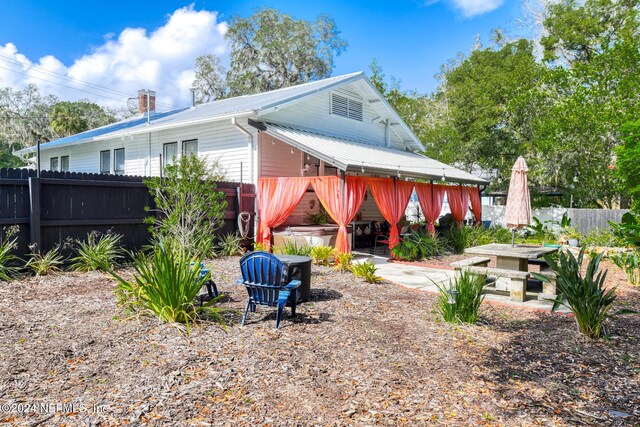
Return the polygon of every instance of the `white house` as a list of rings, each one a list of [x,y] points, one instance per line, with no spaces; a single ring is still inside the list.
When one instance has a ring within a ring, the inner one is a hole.
[[[211,159],[217,159],[226,172],[227,180],[255,183],[259,177],[329,175],[340,173],[406,177],[470,184],[486,184],[483,179],[416,153],[425,147],[362,72],[358,72],[259,94],[229,98],[192,107],[164,112],[155,112],[155,92],[139,92],[139,115],[110,125],[46,143],[41,145],[41,168],[50,170],[153,176],[160,174],[162,166],[181,153],[192,153]],[[307,211],[317,209],[318,204],[309,202],[315,197],[310,193],[300,205],[304,205],[291,221],[304,221]],[[34,159],[37,147],[30,147],[17,152],[25,158]]]

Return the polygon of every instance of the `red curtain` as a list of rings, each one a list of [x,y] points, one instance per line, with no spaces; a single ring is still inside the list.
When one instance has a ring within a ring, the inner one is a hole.
[[[342,180],[336,176],[324,176],[312,178],[312,184],[317,196],[327,212],[335,222],[339,225],[339,229],[335,244],[336,250],[340,253],[346,253],[350,252],[350,244],[347,231],[347,226],[352,220],[358,211],[362,203],[366,189],[366,179],[354,176],[346,176],[344,185],[345,193],[342,193]]]
[[[462,226],[462,222],[466,216],[468,211],[469,199],[469,194],[466,188],[461,186],[448,186],[446,190],[450,208],[452,216],[455,222],[457,222],[459,226]]]
[[[258,208],[258,212],[260,221],[259,225],[258,242],[265,244],[268,250],[271,246],[271,229],[283,223],[291,214],[304,195],[311,178],[303,177],[283,177],[281,178],[262,178],[258,179],[258,190],[257,194]]]
[[[476,187],[468,187],[469,196],[471,204],[471,208],[475,218],[476,225],[481,223],[482,214],[481,199],[479,189]]]
[[[389,222],[391,226],[389,242],[389,248],[392,248],[399,243],[399,233],[397,224],[404,214],[413,190],[414,183],[410,182],[385,178],[368,178],[368,183],[376,203],[384,218]]]
[[[438,219],[441,212],[446,186],[431,184],[415,183],[415,190],[418,196],[419,202],[427,223],[428,225],[428,230],[431,235],[435,235],[435,221]]]

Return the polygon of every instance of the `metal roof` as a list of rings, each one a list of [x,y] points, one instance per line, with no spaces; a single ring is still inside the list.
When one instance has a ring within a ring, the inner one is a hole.
[[[151,115],[149,123],[146,116],[129,119],[110,125],[46,143],[41,145],[41,150],[89,142],[103,140],[195,124],[219,120],[235,116],[257,114],[263,110],[268,110],[283,104],[360,79],[366,79],[363,72],[357,72],[252,95],[241,96],[219,100],[189,108],[185,108]],[[36,150],[35,146],[18,151],[17,154],[25,154]]]
[[[257,123],[256,126],[265,133],[326,162],[342,170],[350,172],[364,172],[372,174],[393,175],[400,173],[400,177],[410,177],[441,181],[442,177],[448,182],[475,184],[489,184],[486,180],[438,161],[419,154],[365,143],[361,141],[346,139],[271,123]]]

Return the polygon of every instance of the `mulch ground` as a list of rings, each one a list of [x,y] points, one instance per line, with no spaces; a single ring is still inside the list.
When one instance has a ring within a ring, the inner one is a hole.
[[[640,315],[623,316],[609,323],[606,340],[590,341],[577,334],[573,317],[483,305],[483,321],[477,325],[452,325],[442,322],[434,309],[435,296],[405,290],[392,284],[366,284],[348,274],[341,274],[324,267],[313,267],[312,301],[299,306],[296,319],[286,318],[277,332],[273,310],[259,309],[243,328],[239,323],[247,291],[234,285],[238,270],[238,258],[221,258],[210,263],[218,286],[226,296],[221,305],[228,308],[229,330],[205,321],[190,332],[148,317],[129,318],[116,304],[113,293],[114,281],[102,273],[67,273],[0,284],[0,422],[9,425],[103,425],[239,426],[446,425],[640,425]],[[627,285],[621,272],[611,266],[610,284],[619,284],[619,307],[640,309],[640,290]]]

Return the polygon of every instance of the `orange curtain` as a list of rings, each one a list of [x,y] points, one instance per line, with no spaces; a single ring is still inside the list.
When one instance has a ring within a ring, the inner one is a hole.
[[[397,225],[405,212],[407,206],[413,190],[414,183],[410,182],[385,178],[369,178],[367,181],[377,205],[383,216],[391,225],[389,244],[390,249],[399,244],[399,233]]]
[[[311,178],[303,177],[284,177],[280,178],[262,178],[258,179],[258,186],[257,199],[258,203],[259,225],[258,242],[265,244],[268,250],[271,246],[271,229],[283,223],[291,214],[304,195],[309,184]]]
[[[468,187],[469,196],[471,204],[471,208],[475,218],[476,225],[480,224],[482,216],[481,199],[479,189],[476,187]]]
[[[340,253],[350,253],[350,244],[347,231],[347,226],[356,214],[362,203],[366,189],[366,179],[354,176],[346,176],[344,186],[345,191],[344,196],[342,190],[342,180],[336,176],[324,176],[312,178],[312,184],[317,196],[327,212],[335,222],[339,225],[339,229],[335,245],[336,250]]]
[[[431,184],[415,183],[415,190],[418,196],[419,202],[427,223],[428,225],[428,230],[431,235],[435,235],[435,222],[439,217],[441,212],[446,186]]]
[[[450,208],[453,219],[460,226],[462,226],[462,222],[466,216],[468,211],[469,199],[469,194],[466,188],[461,186],[448,186],[446,190]]]

